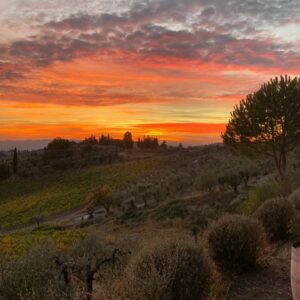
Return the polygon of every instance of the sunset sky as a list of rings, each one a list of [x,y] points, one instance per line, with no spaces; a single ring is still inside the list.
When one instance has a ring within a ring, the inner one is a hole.
[[[0,140],[48,139],[58,136],[74,139],[79,139],[94,134],[109,133],[116,138],[129,129],[135,137],[146,134],[153,135],[165,140],[193,144],[219,141],[219,137],[234,105],[247,94],[259,88],[260,84],[279,74],[300,75],[300,0],[96,0],[0,0]]]

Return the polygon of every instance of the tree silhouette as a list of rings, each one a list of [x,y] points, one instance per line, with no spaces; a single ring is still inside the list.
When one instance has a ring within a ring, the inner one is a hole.
[[[138,139],[137,145],[139,149],[145,149],[156,150],[159,146],[158,138],[157,137],[145,136],[144,135],[143,139]]]
[[[125,149],[130,150],[133,148],[133,145],[134,143],[132,138],[132,134],[130,132],[126,132],[124,135],[123,141]]]
[[[98,143],[98,141],[94,135],[92,135],[89,137],[84,139],[83,142],[85,144],[93,145],[97,145]]]
[[[18,170],[18,155],[16,147],[14,150],[13,157],[13,170],[14,174],[17,174]]]
[[[59,150],[63,151],[67,150],[71,147],[73,143],[70,141],[66,139],[60,138],[62,137],[58,137],[54,139],[47,145],[46,149],[49,150],[53,150],[57,151]]]
[[[163,141],[160,146],[162,148],[160,149],[166,150],[168,146],[167,147],[166,141]]]
[[[265,84],[264,83],[256,93],[250,94],[236,106],[231,114],[231,119],[227,125],[225,133],[222,134],[223,142],[241,153],[254,154],[261,154],[273,158],[280,177],[283,181],[285,177],[287,162],[287,154],[295,148],[300,143],[300,78],[292,78],[287,76],[276,78]]]
[[[105,145],[109,145],[113,142],[112,141],[109,134],[106,136],[102,134],[100,138],[99,139],[99,144],[102,145],[107,146]]]

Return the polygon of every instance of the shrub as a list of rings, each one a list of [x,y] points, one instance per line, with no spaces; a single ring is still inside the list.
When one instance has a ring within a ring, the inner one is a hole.
[[[289,166],[291,167],[287,170],[285,178],[285,183],[287,186],[287,191],[290,192],[291,192],[300,187],[300,164],[295,163]]]
[[[299,188],[293,192],[288,198],[288,201],[294,205],[297,210],[300,210],[300,188]]]
[[[124,299],[138,300],[142,299],[147,300],[163,299],[176,300],[196,300],[205,299],[207,294],[210,280],[211,271],[209,263],[203,250],[190,241],[169,240],[161,243],[161,241],[143,250],[129,265],[126,274],[126,278],[124,284]]]
[[[208,234],[208,239],[210,251],[212,257],[220,268],[226,273],[240,273],[248,270],[256,266],[258,256],[263,244],[263,231],[261,225],[255,220],[247,217],[236,215],[228,215],[223,217],[214,223]]]
[[[59,255],[52,242],[46,242],[33,249],[25,256],[17,259],[6,260],[1,264],[0,289],[0,299],[31,300],[43,300],[50,299],[49,294],[52,299],[70,299],[70,294],[71,292],[65,284],[63,279],[55,263],[55,258]]]
[[[60,158],[52,161],[50,165],[55,169],[58,170],[66,170],[71,168],[74,167],[75,163],[71,158]]]
[[[4,162],[0,162],[0,181],[4,180],[10,177],[10,170],[9,166],[5,163]]]
[[[205,172],[196,183],[198,189],[207,191],[212,192],[215,188],[217,184],[217,180],[214,173],[212,172]]]
[[[236,193],[238,193],[238,187],[242,182],[243,178],[242,175],[232,174],[226,174],[228,175],[224,175],[218,178],[218,183],[222,186],[227,185],[231,187],[234,191]]]
[[[257,186],[251,191],[250,192],[248,198],[245,202],[242,203],[241,209],[243,214],[248,215],[248,216],[253,214],[261,205],[263,203],[267,200],[273,198],[280,196],[281,192],[281,188],[278,183],[274,182],[272,183],[268,183],[258,186]]]
[[[201,228],[203,228],[207,227],[210,221],[214,216],[214,209],[210,206],[206,204],[207,205],[202,205],[199,211],[198,210],[194,212],[194,213],[191,217],[192,220],[194,224]]]
[[[175,200],[164,204],[160,206],[154,211],[153,215],[157,220],[170,219],[174,219],[179,218],[183,219],[187,217],[189,213],[189,210],[186,204],[182,201],[177,201]]]
[[[261,221],[267,233],[270,240],[278,240],[286,238],[295,215],[295,211],[293,205],[289,202],[284,199],[278,198],[274,199],[271,199],[267,201],[257,210],[256,214],[257,218]]]
[[[124,223],[128,221],[139,222],[140,222],[144,221],[145,217],[145,213],[144,215],[143,211],[139,211],[133,201],[132,200],[129,204],[129,205],[121,217],[120,216],[118,220],[120,223]]]

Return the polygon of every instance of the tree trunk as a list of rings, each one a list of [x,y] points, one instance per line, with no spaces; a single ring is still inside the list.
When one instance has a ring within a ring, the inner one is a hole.
[[[86,280],[86,290],[87,288],[86,300],[90,300],[92,299],[93,287],[94,274],[93,272],[89,272],[87,275]]]
[[[234,185],[234,193],[238,194],[238,186],[236,185]]]
[[[286,164],[287,166],[286,154],[287,153],[284,152],[280,153],[280,157],[278,163],[277,162],[277,167],[279,174],[281,182],[285,182],[286,178]]]
[[[194,240],[197,245],[198,239],[198,233],[195,233],[194,236]]]

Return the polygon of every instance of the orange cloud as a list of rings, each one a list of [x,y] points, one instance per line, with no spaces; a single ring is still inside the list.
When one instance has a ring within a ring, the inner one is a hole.
[[[231,36],[219,30],[210,31],[196,26],[190,30],[177,30],[159,25],[153,26],[137,22],[136,26],[126,27],[124,32],[119,28],[115,31],[110,30],[115,21],[122,25],[124,20],[116,16],[105,16],[95,20],[93,16],[86,17],[84,24],[92,24],[105,21],[114,22],[104,30],[93,32],[78,29],[75,37],[72,31],[64,30],[65,26],[82,25],[81,15],[77,18],[60,23],[52,22],[48,32],[8,44],[0,52],[8,62],[0,62],[0,101],[0,139],[49,138],[60,136],[77,139],[86,137],[90,134],[110,133],[120,138],[125,130],[131,130],[135,136],[141,136],[145,134],[156,135],[162,139],[180,141],[218,140],[232,106],[270,78],[281,73],[297,73],[299,69],[300,54],[290,49],[290,45],[279,45],[277,41]]]

